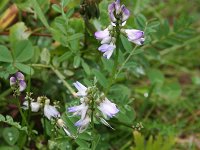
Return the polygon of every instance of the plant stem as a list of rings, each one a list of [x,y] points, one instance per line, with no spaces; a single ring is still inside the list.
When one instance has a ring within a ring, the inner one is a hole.
[[[115,28],[116,34],[116,55],[114,61],[114,66],[113,67],[111,76],[109,84],[105,92],[105,94],[108,92],[116,78],[115,79],[115,75],[117,70],[118,65],[119,53],[119,49],[120,35],[120,29],[118,24]]]
[[[22,118],[22,123],[23,121],[22,126],[23,124],[24,122],[27,127],[28,129],[28,124],[26,119],[22,111],[21,105],[19,99],[16,98],[17,104],[17,106],[19,110],[20,114]]]
[[[127,63],[134,53],[137,47],[136,45],[134,48],[126,59],[121,66],[118,71],[114,76],[114,78],[115,80],[118,76],[120,72],[121,72],[125,65]]]
[[[95,141],[95,134],[94,121],[94,100],[92,97],[91,110],[92,108],[91,117],[91,121],[92,131],[92,135],[91,148],[93,150],[95,150],[95,146],[94,143],[95,145],[94,139]]]
[[[52,66],[50,66],[52,70],[58,77],[63,83],[65,87],[69,90],[74,97],[76,97],[76,93],[73,89],[68,83],[69,82],[65,81],[65,78],[63,74],[58,70],[51,65]]]

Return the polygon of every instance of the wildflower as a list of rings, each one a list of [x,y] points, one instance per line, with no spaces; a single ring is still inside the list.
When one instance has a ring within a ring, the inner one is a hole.
[[[76,82],[72,84],[75,86],[78,91],[76,94],[78,96],[86,96],[87,94],[86,90],[87,92],[87,88],[79,82],[77,80]]]
[[[111,118],[116,115],[119,111],[116,106],[117,105],[113,103],[106,98],[100,103],[100,105],[98,107],[99,110],[105,115]]]
[[[116,45],[116,40],[120,40],[115,38],[119,38],[119,35],[122,33],[126,34],[128,40],[136,44],[137,45],[141,45],[143,44],[145,40],[144,36],[144,32],[139,30],[131,29],[122,29],[122,28],[126,23],[130,15],[130,11],[128,10],[124,4],[120,5],[120,0],[116,0],[115,2],[111,3],[108,7],[108,11],[111,22],[111,25],[107,26],[109,27],[102,31],[97,31],[95,34],[96,39],[101,41],[101,45],[102,44],[98,49],[99,51],[103,52],[103,56],[107,58],[108,60],[111,57],[114,51],[117,46]]]
[[[55,107],[56,106],[53,106],[49,105],[50,101],[51,100],[47,99],[45,101],[44,110],[44,114],[50,121],[52,117],[53,118],[57,118],[60,117],[60,113],[58,111]]]
[[[144,32],[139,30],[133,29],[126,29],[121,31],[124,32],[128,38],[128,40],[138,45],[142,45],[145,39],[143,38],[144,36]]]
[[[111,57],[113,52],[116,47],[113,43],[109,43],[111,44],[104,44],[99,47],[98,50],[104,53],[103,56],[107,58],[107,59],[111,59],[109,58]]]
[[[77,106],[70,107],[68,108],[68,112],[74,113],[72,114],[75,115],[80,115],[82,120],[83,119],[84,119],[86,115],[88,109],[88,105],[85,104],[87,103],[82,103],[81,105]]]
[[[75,123],[75,126],[79,127],[78,128],[78,132],[81,133],[85,130],[86,130],[88,126],[91,121],[91,119],[88,115],[83,119],[81,119]]]
[[[25,77],[24,76],[21,72],[17,72],[16,74],[15,72],[15,75],[11,77],[10,78],[10,85],[12,88],[13,86],[15,90],[16,87],[19,91],[20,92],[24,91],[26,87]]]
[[[30,104],[31,111],[34,112],[38,112],[40,108],[40,103],[31,101]],[[24,101],[23,103],[23,107],[22,108],[26,110],[29,108],[29,106],[28,101]]]

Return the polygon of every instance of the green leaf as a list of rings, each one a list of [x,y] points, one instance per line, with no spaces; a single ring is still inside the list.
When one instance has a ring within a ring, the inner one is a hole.
[[[35,12],[38,16],[39,18],[45,26],[46,28],[50,29],[50,27],[47,21],[41,8],[40,7],[40,6],[37,1],[38,0],[29,0],[29,1],[32,5],[33,9],[34,7]]]
[[[131,44],[127,39],[126,37],[125,39],[125,37],[121,35],[120,37],[121,39],[122,44],[125,50],[128,52],[132,51],[133,48]]]
[[[69,42],[71,41],[80,39],[84,37],[85,36],[81,33],[78,33],[74,34],[68,37],[66,41]]]
[[[50,53],[48,49],[44,48],[41,53],[40,55],[41,61],[42,63],[49,64],[50,63],[50,59],[51,57]]]
[[[1,114],[0,115],[0,122],[3,121],[5,121],[5,117]]]
[[[81,59],[79,55],[78,55],[74,57],[74,61],[73,64],[74,68],[78,68],[80,65]]]
[[[30,41],[26,40],[21,40],[23,41],[16,42],[14,43],[13,48],[12,47],[14,57],[16,62],[24,62],[32,58],[34,54],[34,50],[32,45]]]
[[[62,12],[60,6],[56,5],[58,4],[53,4],[52,7],[54,11],[61,13]]]
[[[147,74],[149,79],[151,82],[151,84],[155,84],[162,85],[164,81],[165,78],[164,77],[163,73],[160,71],[156,69],[152,69],[148,70]]]
[[[16,127],[11,127],[9,128],[4,128],[3,133],[2,134],[5,141],[10,145],[14,145],[17,141],[19,137],[19,133],[18,129],[14,128]]]
[[[11,53],[5,46],[1,45],[0,46],[0,61],[3,62],[12,62],[13,60]]]
[[[17,63],[15,64],[16,68],[17,68],[21,71],[29,75],[33,75],[34,73],[34,72],[33,68],[27,65],[21,63]]]
[[[82,66],[86,74],[89,75],[91,74],[91,72],[90,68],[88,64],[84,62],[83,58],[82,60]]]
[[[27,28],[24,23],[25,22],[19,22],[17,23],[10,28],[10,32],[9,37],[11,43],[14,44],[14,42],[22,40],[27,40],[31,33],[32,32],[27,32]]]
[[[71,57],[72,55],[73,54],[69,51],[65,53],[58,58],[58,61],[61,62],[65,61]]]
[[[135,17],[135,21],[134,19],[135,23],[139,29],[143,30],[145,28],[147,20],[146,19],[144,15],[140,14],[139,14]]]
[[[104,75],[99,71],[97,69],[93,69],[92,71],[93,73],[96,77],[99,83],[104,87],[108,87],[108,81]]]

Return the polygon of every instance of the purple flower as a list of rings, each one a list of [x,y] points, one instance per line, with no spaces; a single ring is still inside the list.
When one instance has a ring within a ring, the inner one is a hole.
[[[109,43],[111,44],[104,44],[99,47],[98,50],[104,53],[103,56],[107,58],[107,59],[111,59],[109,58],[111,57],[113,52],[116,47],[113,43]]]
[[[116,106],[117,105],[113,103],[106,98],[105,99],[103,102],[102,101],[98,107],[99,110],[105,115],[111,118],[116,115],[119,111]]]
[[[75,115],[80,115],[82,120],[83,119],[84,119],[86,115],[88,109],[88,105],[87,105],[84,103],[81,104],[81,105],[70,107],[68,108],[68,112],[72,112],[74,116]]]
[[[24,76],[21,72],[17,72],[16,74],[15,72],[15,75],[11,77],[10,78],[10,86],[18,86],[20,92],[24,91],[26,87],[26,84]]]
[[[126,29],[124,30],[128,38],[128,40],[138,45],[142,45],[144,43],[145,39],[143,38],[144,36],[144,32],[139,30],[133,29]]]
[[[87,94],[86,90],[87,92],[87,88],[79,82],[77,80],[76,82],[72,84],[75,86],[78,91],[76,94],[78,96],[86,96]]]

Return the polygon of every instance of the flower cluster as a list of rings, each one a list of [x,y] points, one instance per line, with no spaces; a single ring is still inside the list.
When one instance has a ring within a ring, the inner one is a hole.
[[[108,10],[111,22],[111,26],[110,24],[105,30],[95,32],[95,36],[97,40],[100,40],[102,45],[97,49],[102,52],[103,52],[103,56],[107,58],[108,60],[112,56],[113,52],[116,47],[116,38],[120,38],[116,36],[120,34],[120,33],[124,34],[128,39],[129,41],[134,43],[137,45],[142,45],[144,42],[144,32],[139,30],[133,29],[125,29],[121,28],[126,24],[126,22],[130,15],[130,11],[124,6],[126,5],[120,5],[120,0],[116,0],[116,1],[112,3],[108,6]]]
[[[10,85],[13,90],[15,95],[19,95],[20,93],[21,92],[25,90],[26,88],[26,84],[24,75],[20,72],[16,72],[13,76],[10,77]]]
[[[50,99],[46,98],[48,97],[42,96],[38,97],[36,102],[35,100],[34,102],[34,99],[30,97],[32,93],[28,93],[26,97],[25,96],[26,101],[23,102],[23,106],[22,108],[26,110],[30,108],[32,112],[37,112],[41,109],[43,110],[44,116],[50,120],[56,120],[58,126],[61,127],[68,136],[73,137],[69,131],[68,130],[64,122],[60,117],[60,114],[56,107],[57,106],[50,105]]]
[[[101,117],[99,117],[99,111],[101,112],[104,118],[111,118],[116,115],[119,111],[114,103],[113,103],[107,99],[104,95],[103,93],[99,94],[98,90],[95,86],[89,87],[88,88],[83,85],[79,82],[78,81],[74,83],[74,85],[78,91],[76,94],[80,97],[80,100],[81,104],[77,106],[70,107],[68,108],[68,112],[73,113],[73,115],[78,115],[81,117],[80,120],[75,123],[75,126],[77,126],[80,133],[84,131],[88,126],[91,121],[92,114],[93,114],[98,118],[100,118],[100,121],[106,125],[110,127],[110,125]]]

